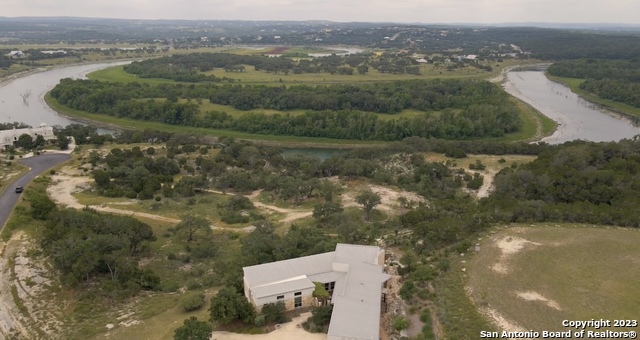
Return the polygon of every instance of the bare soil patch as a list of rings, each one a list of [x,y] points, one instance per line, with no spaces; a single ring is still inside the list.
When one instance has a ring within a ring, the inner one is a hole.
[[[362,191],[368,189],[375,193],[379,194],[381,197],[381,203],[375,208],[388,212],[399,211],[401,206],[399,199],[403,197],[410,203],[423,203],[427,201],[424,198],[415,193],[401,190],[394,189],[377,185],[369,184],[368,185],[361,187],[343,194],[342,199],[343,205],[346,207],[352,207],[361,206],[356,201],[356,196]]]
[[[310,333],[303,329],[301,325],[305,321],[311,316],[311,312],[307,313],[304,313],[299,316],[292,319],[292,321],[281,325],[280,328],[266,334],[251,335],[226,332],[213,332],[211,339],[214,340],[326,340],[327,336],[326,334],[318,333]]]

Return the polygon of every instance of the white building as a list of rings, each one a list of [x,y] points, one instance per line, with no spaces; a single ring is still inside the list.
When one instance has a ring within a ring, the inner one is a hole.
[[[39,135],[43,136],[45,140],[50,140],[55,138],[53,128],[43,123],[36,128],[13,129],[9,130],[0,130],[0,148],[6,148],[15,144],[18,140],[21,135],[26,134],[30,135],[34,141]]]
[[[244,267],[244,289],[246,298],[259,310],[266,304],[280,302],[284,303],[287,310],[303,307],[315,306],[316,302],[312,294],[315,288],[315,282],[322,283],[330,294],[333,311],[328,332],[328,340],[364,340],[379,339],[382,294],[383,284],[391,277],[383,272],[384,251],[376,246],[368,246],[344,244],[337,244],[336,251],[248,267]]]

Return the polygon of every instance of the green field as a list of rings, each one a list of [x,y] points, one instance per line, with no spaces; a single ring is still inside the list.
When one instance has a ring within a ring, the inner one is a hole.
[[[567,86],[575,93],[589,101],[603,106],[604,107],[613,111],[628,114],[635,116],[640,116],[640,109],[626,104],[607,99],[600,98],[599,96],[590,93],[580,88],[580,84],[586,80],[584,79],[553,76],[545,72],[545,75],[551,80]]]
[[[640,291],[636,285],[640,280],[640,271],[633,269],[640,265],[640,230],[611,227],[594,227],[582,225],[562,225],[528,226],[514,225],[482,239],[480,252],[467,261],[467,290],[475,304],[485,316],[492,312],[505,318],[502,326],[496,326],[500,331],[518,327],[525,330],[544,331],[567,331],[561,324],[561,320],[577,320],[604,319],[608,320],[637,319],[640,308]],[[636,327],[625,330],[640,330]]]

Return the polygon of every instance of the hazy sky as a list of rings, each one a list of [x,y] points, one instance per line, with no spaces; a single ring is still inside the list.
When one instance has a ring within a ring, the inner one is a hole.
[[[524,22],[589,23],[633,23],[640,24],[640,0],[0,0],[0,16],[71,16],[94,17],[150,19],[218,19],[267,20],[303,20],[314,19],[338,21],[367,21],[436,23],[459,22],[483,23]]]

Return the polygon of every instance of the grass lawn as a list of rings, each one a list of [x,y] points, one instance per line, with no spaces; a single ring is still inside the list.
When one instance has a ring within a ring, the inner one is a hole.
[[[636,287],[640,279],[640,271],[631,269],[640,266],[640,230],[611,227],[593,227],[584,225],[555,224],[551,225],[511,226],[481,240],[481,252],[468,259],[468,288],[477,306],[494,310],[510,322],[527,330],[543,331],[559,331],[566,330],[561,324],[561,320],[620,319],[637,319],[640,308],[640,290]]]
[[[608,109],[636,116],[640,116],[640,109],[633,106],[607,99],[603,99],[596,95],[584,90],[579,87],[581,83],[585,81],[585,79],[553,76],[545,72],[545,75],[551,80],[566,85],[575,93],[589,101],[603,106]]]

